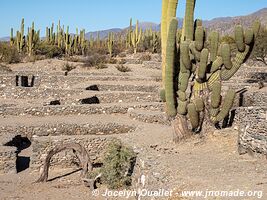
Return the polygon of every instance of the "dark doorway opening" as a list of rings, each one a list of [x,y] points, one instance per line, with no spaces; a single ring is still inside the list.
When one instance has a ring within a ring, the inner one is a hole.
[[[13,146],[17,148],[17,152],[16,167],[17,173],[18,173],[27,169],[28,168],[29,168],[30,161],[30,157],[25,156],[21,156],[19,155],[21,151],[30,147],[31,145],[31,141],[26,137],[22,137],[21,135],[17,135],[10,141],[5,144],[5,146]]]
[[[29,77],[24,75],[20,76],[21,75],[16,75],[16,86],[27,87],[33,87],[34,85],[35,80],[35,76],[32,76],[29,82]]]
[[[92,86],[88,86],[86,89],[86,90],[99,91],[99,89],[97,85],[91,85]]]
[[[60,100],[52,100],[54,101],[50,101],[49,105],[61,105]]]
[[[94,96],[93,97],[85,98],[80,100],[80,103],[83,104],[99,104],[100,102],[98,98],[99,97]]]

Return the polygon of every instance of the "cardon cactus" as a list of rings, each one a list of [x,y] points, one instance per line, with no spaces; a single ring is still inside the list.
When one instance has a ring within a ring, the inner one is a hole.
[[[174,4],[170,4],[171,0],[163,0],[162,9],[162,54],[163,64],[162,69],[163,77],[163,86],[165,86],[166,106],[168,116],[176,120],[178,117],[187,118],[190,122],[192,130],[202,130],[203,122],[210,122],[217,123],[223,120],[227,116],[233,105],[235,97],[235,91],[231,90],[227,91],[224,98],[222,87],[223,81],[228,80],[232,77],[246,60],[253,47],[254,41],[259,29],[259,23],[255,23],[254,27],[243,31],[243,27],[239,25],[235,27],[235,33],[234,35],[237,52],[233,53],[228,43],[220,43],[220,34],[214,31],[210,32],[206,32],[200,20],[194,21],[194,16],[195,0],[186,0],[186,10],[183,25],[183,30],[177,32],[182,34],[176,34],[177,19],[172,18],[168,22],[168,11],[174,9],[167,6],[174,6]],[[179,65],[175,65],[175,60],[179,60]],[[174,52],[176,47],[179,48],[177,53]],[[178,80],[178,85],[176,87],[177,82],[174,80]],[[178,134],[183,135],[183,133]]]
[[[169,116],[175,116],[177,112],[176,110],[175,103],[175,98],[176,98],[174,94],[174,83],[173,85],[174,79],[174,67],[175,47],[175,38],[177,27],[178,24],[177,19],[173,18],[174,19],[171,19],[168,30],[167,43],[167,44],[166,48],[168,53],[166,56],[166,69],[165,91],[165,95],[167,107],[168,108],[167,111]]]
[[[179,0],[162,0],[162,8],[161,27],[161,36],[162,62],[162,86],[161,93],[163,93],[165,92],[164,88],[165,86],[164,81],[165,83],[165,77],[166,59],[166,51],[167,41],[168,29],[171,19],[176,16],[176,12],[178,1]]]
[[[24,17],[21,22],[21,31],[17,31],[16,36],[16,44],[18,52],[22,52],[23,49],[25,45],[25,41],[24,30]]]
[[[134,49],[134,53],[136,54],[137,52],[137,48],[141,40],[142,33],[142,29],[139,29],[138,22],[138,21],[136,22],[135,31],[131,32],[131,43]]]
[[[114,33],[112,32],[110,32],[109,34],[108,32],[107,45],[109,53],[109,56],[112,57],[113,51],[114,41],[115,41],[114,37]]]

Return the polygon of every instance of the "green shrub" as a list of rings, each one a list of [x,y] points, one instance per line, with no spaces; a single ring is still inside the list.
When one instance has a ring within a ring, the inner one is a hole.
[[[10,63],[8,64],[12,63],[16,63],[20,62],[20,57],[19,53],[15,47],[11,47],[9,44],[5,42],[1,42],[0,45],[0,60],[1,62]]]
[[[131,185],[131,175],[133,167],[135,163],[136,155],[133,150],[128,147],[122,145],[122,143],[118,141],[115,141],[110,144],[106,155],[104,159],[103,166],[100,170],[102,174],[101,181],[105,184],[111,189],[125,188]]]
[[[52,45],[45,42],[42,42],[40,43],[36,46],[35,53],[39,55],[44,55],[48,58],[61,57],[63,54],[63,50],[57,46],[56,45]]]

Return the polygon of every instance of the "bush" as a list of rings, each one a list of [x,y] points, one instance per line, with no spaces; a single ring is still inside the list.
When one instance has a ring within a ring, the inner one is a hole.
[[[116,64],[117,62],[117,60],[113,58],[110,58],[108,61],[109,64]]]
[[[235,39],[233,37],[226,35],[227,36],[223,36],[220,41],[221,43],[234,44],[235,44]]]
[[[103,166],[100,170],[102,174],[101,181],[105,184],[111,189],[125,188],[131,185],[131,176],[134,164],[136,159],[136,155],[133,150],[127,147],[122,145],[122,143],[118,141],[115,141],[110,144],[106,155],[104,159]]]
[[[63,65],[62,70],[68,72],[69,72],[77,67],[73,66],[75,65],[70,64],[67,62]]]
[[[44,42],[42,42],[38,44],[35,49],[35,53],[40,55],[44,55],[48,58],[61,57],[63,55],[63,51],[62,49],[55,45],[48,44]]]
[[[108,68],[106,64],[102,63],[100,63],[96,65],[95,68],[98,69],[103,69]]]
[[[124,59],[119,59],[118,62],[118,64],[126,64],[127,61]]]
[[[123,58],[125,58],[127,56],[125,52],[120,52],[122,53],[118,54],[118,57]]]
[[[267,28],[261,27],[261,28],[258,35],[257,36],[255,41],[255,45],[252,52],[251,57],[254,61],[259,61],[266,65],[267,67],[267,60],[266,62],[267,52],[267,44],[266,46],[267,40]]]
[[[97,54],[99,53],[94,53],[94,54],[87,56],[85,60],[82,62],[84,62],[83,67],[95,67],[101,64],[103,64],[107,62],[107,57],[105,55]]]
[[[142,54],[140,58],[138,59],[141,61],[150,61],[151,59],[151,55],[147,54]]]
[[[121,65],[117,65],[116,67],[118,71],[119,70],[121,72],[129,72],[132,70],[128,67],[126,66],[119,64]]]
[[[1,42],[0,45],[0,60],[1,62],[10,63],[8,64],[12,63],[16,63],[20,62],[20,58],[19,53],[15,47],[11,47],[8,43],[4,42]]]

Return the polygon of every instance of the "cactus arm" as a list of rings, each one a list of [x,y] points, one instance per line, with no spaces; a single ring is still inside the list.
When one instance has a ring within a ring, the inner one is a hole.
[[[176,109],[176,100],[174,88],[174,66],[175,46],[175,41],[177,28],[178,22],[176,18],[172,18],[169,27],[168,35],[167,40],[167,45],[166,50],[167,48],[166,61],[166,69],[165,92],[166,99],[167,111],[168,116],[173,117],[175,117],[177,112]]]
[[[192,40],[193,42],[194,26],[194,17],[195,1],[197,0],[187,0],[186,3],[186,8],[184,21],[185,35],[185,39],[188,40]]]

